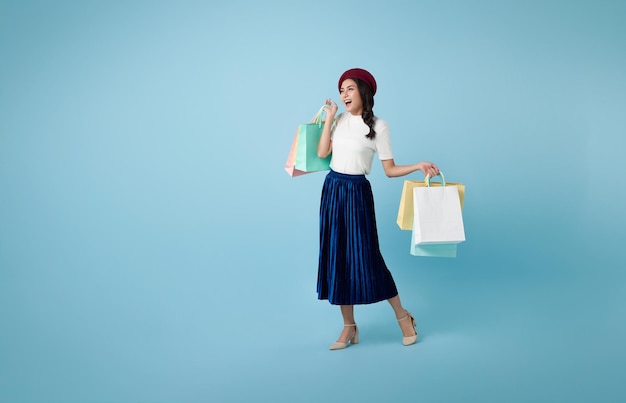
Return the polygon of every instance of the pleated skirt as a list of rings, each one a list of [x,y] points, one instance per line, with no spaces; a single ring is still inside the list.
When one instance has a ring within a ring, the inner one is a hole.
[[[327,299],[331,304],[340,305],[370,304],[394,297],[398,294],[396,286],[391,274],[386,265],[380,251],[377,231],[373,196],[370,183],[364,175],[350,175],[338,173],[331,170],[326,176],[322,190],[320,209],[320,243],[317,288],[318,299]]]

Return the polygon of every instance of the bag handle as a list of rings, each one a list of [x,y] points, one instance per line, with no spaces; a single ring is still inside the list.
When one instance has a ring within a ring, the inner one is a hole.
[[[321,128],[323,120],[322,119],[322,115],[324,111],[324,108],[328,105],[323,105],[316,114],[312,120],[311,123],[318,124]]]
[[[426,183],[427,187],[430,187],[430,175],[426,175],[424,182]],[[442,186],[445,187],[445,178],[443,174],[443,172],[439,171],[439,176],[441,176],[442,182]]]

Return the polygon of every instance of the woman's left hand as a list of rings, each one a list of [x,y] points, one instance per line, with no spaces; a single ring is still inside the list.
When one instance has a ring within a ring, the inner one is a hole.
[[[433,163],[425,161],[418,163],[419,169],[420,170],[426,175],[432,177],[436,176],[440,174],[439,168]]]

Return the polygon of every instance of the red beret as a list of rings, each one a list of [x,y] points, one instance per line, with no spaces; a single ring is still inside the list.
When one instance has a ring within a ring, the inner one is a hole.
[[[371,88],[373,95],[375,94],[377,89],[377,85],[375,80],[372,74],[365,70],[360,68],[354,68],[344,72],[341,76],[338,83],[338,89],[341,90],[341,84],[347,79],[359,79],[363,81]]]

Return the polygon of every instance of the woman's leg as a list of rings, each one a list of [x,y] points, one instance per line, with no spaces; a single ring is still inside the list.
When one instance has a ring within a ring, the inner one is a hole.
[[[407,317],[408,313],[402,305],[398,294],[396,296],[389,299],[388,300],[395,313],[396,319],[400,321],[398,323],[401,328],[404,337],[408,337],[416,335],[416,332],[414,328],[411,320]],[[404,318],[407,319],[400,320]]]
[[[356,326],[347,326],[355,324],[354,313],[354,305],[340,305],[341,314],[343,318],[344,326],[340,335],[337,341],[342,342],[346,342],[352,338],[355,334],[356,330]]]

